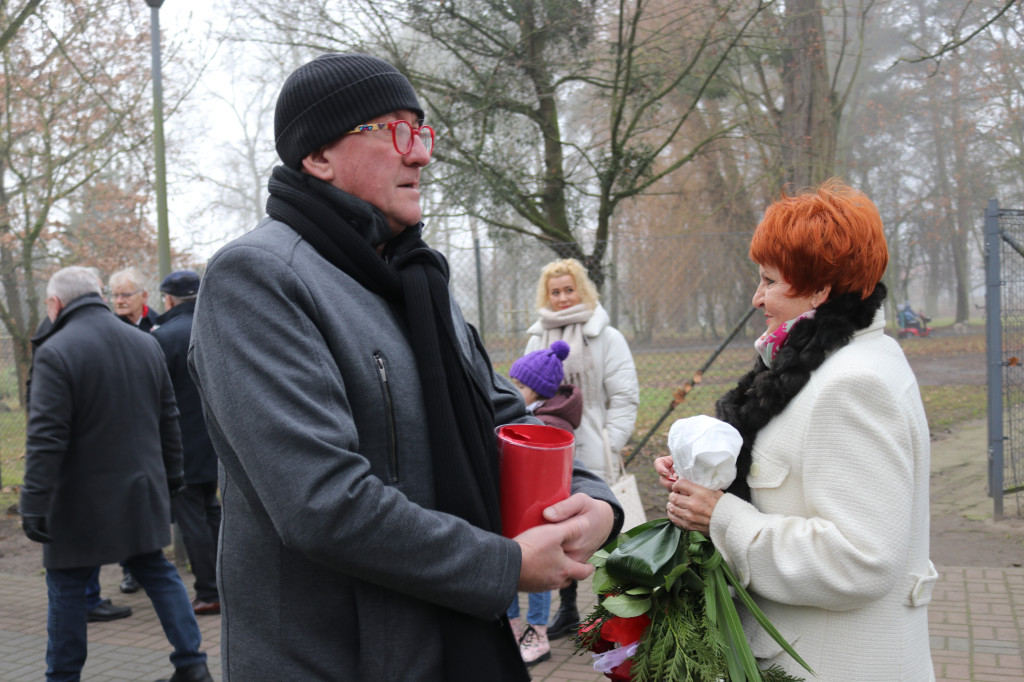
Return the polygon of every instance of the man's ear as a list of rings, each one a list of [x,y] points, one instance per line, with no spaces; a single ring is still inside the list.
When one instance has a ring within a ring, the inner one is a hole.
[[[334,178],[334,174],[333,169],[325,154],[326,147],[322,147],[302,158],[302,170],[315,177],[323,181],[330,183]]]
[[[46,300],[47,315],[51,322],[54,322],[64,307],[63,303],[55,296],[49,296]]]

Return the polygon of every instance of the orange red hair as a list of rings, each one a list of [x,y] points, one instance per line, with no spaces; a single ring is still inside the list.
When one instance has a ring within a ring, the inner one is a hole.
[[[752,238],[749,255],[755,263],[775,267],[792,287],[795,296],[807,296],[828,285],[832,287],[830,297],[847,292],[858,292],[863,299],[870,295],[883,275],[888,263],[888,249],[878,208],[865,194],[850,187],[837,178],[832,178],[818,186],[802,190],[791,196],[783,192],[781,198],[768,207]]]

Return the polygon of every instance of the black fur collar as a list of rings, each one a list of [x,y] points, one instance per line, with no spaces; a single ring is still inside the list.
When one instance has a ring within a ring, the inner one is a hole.
[[[847,293],[836,296],[817,308],[813,318],[801,320],[792,327],[788,338],[773,361],[773,368],[769,369],[759,356],[754,368],[740,379],[736,386],[716,402],[716,416],[737,428],[744,440],[737,463],[737,478],[727,491],[749,501],[750,491],[746,481],[750,466],[752,445],[759,431],[781,412],[807,383],[812,372],[822,365],[828,354],[848,344],[854,333],[869,326],[887,295],[886,287],[879,281],[871,295],[862,301],[857,293]]]

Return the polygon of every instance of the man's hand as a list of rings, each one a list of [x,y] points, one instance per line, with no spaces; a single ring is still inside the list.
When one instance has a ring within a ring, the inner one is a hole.
[[[172,478],[168,478],[168,486],[170,497],[174,497],[185,490],[186,486],[184,479],[184,477],[174,477]]]
[[[562,548],[570,559],[583,563],[608,540],[614,525],[614,513],[610,504],[601,500],[597,500],[583,493],[577,493],[569,498],[545,509],[543,513],[545,520],[554,523],[574,522],[579,524],[581,531],[563,544]]]
[[[40,543],[47,543],[52,542],[52,537],[49,533],[47,517],[45,515],[29,514],[21,513],[23,533],[31,540]]]
[[[576,542],[584,531],[585,521],[577,517],[561,523],[542,524],[523,532],[513,539],[521,546],[522,562],[518,590],[522,592],[543,592],[567,586],[571,580],[583,580],[593,572],[593,566],[573,560],[567,556],[564,546]]]

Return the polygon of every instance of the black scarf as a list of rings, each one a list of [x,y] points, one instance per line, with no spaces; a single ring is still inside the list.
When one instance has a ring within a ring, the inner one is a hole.
[[[317,250],[319,254],[371,292],[384,298],[404,323],[414,353],[424,397],[437,509],[460,517],[483,530],[500,533],[499,476],[493,406],[465,366],[451,312],[446,260],[422,241],[420,226],[410,227],[394,238],[383,214],[372,205],[304,173],[278,165],[268,183],[267,215],[290,226]],[[444,647],[445,679],[529,680],[505,617],[491,623],[439,606],[439,627]],[[383,259],[374,247],[386,243]]]
[[[855,332],[870,326],[887,293],[886,287],[880,281],[869,296],[862,300],[858,294],[849,292],[834,297],[816,309],[814,317],[801,320],[794,324],[784,345],[780,348],[769,369],[759,356],[756,361],[755,367],[741,378],[736,386],[716,402],[716,417],[736,427],[744,440],[737,462],[737,477],[727,491],[750,501],[750,490],[746,480],[750,469],[752,446],[759,431],[781,412],[808,382],[813,371],[820,367],[830,353],[848,344]]]

